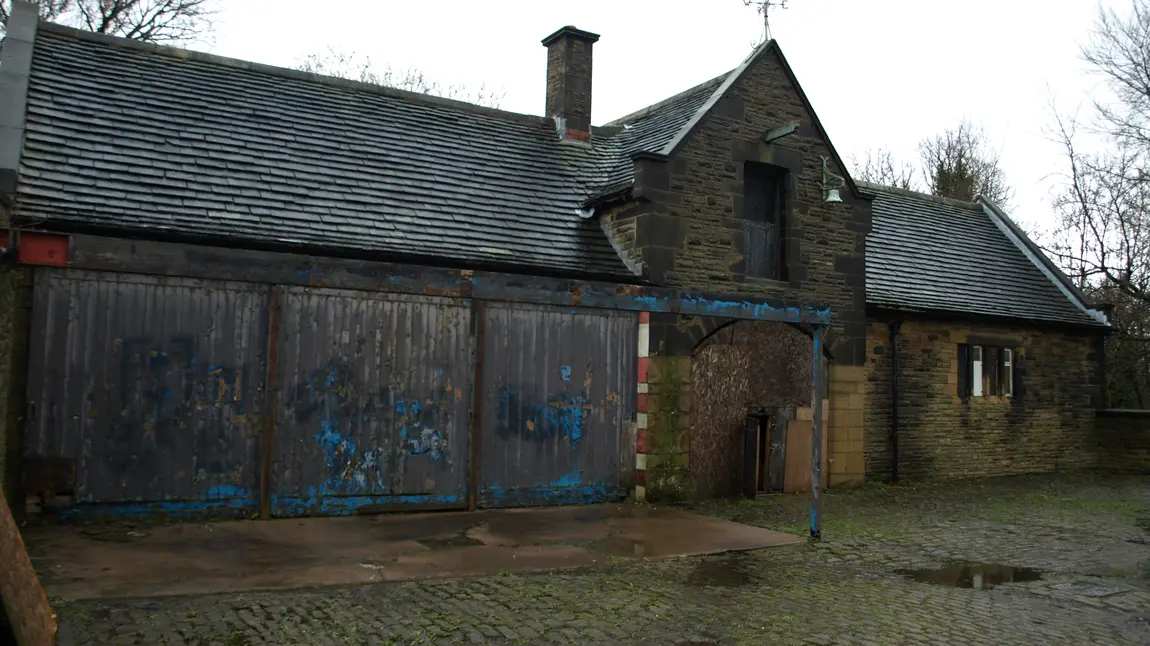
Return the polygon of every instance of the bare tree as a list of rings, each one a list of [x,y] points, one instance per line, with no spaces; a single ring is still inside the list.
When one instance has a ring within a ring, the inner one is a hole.
[[[42,19],[96,32],[155,43],[170,44],[185,42],[203,34],[209,29],[215,11],[212,0],[38,0]],[[0,21],[6,22],[11,9],[11,0],[0,0]]]
[[[1051,136],[1063,149],[1065,164],[1056,187],[1054,201],[1059,217],[1059,228],[1045,249],[1089,296],[1112,305],[1110,320],[1117,332],[1107,343],[1108,391],[1111,406],[1150,407],[1150,176],[1146,170],[1150,164],[1150,0],[1134,0],[1131,13],[1121,16],[1113,10],[1101,9],[1094,31],[1082,50],[1082,56],[1101,77],[1108,92],[1095,94],[1092,118],[1080,124],[1078,117],[1055,113]],[[1090,149],[1091,140],[1079,136],[1086,129],[1101,145]]]
[[[853,173],[854,177],[860,180],[906,190],[913,190],[915,186],[915,168],[909,163],[896,161],[890,150],[879,149],[866,151],[864,162],[860,164],[858,159],[852,157]]]
[[[956,127],[947,129],[935,136],[922,141],[919,146],[922,173],[931,193],[940,196],[969,201],[981,196],[1008,210],[1013,197],[1013,190],[1006,182],[1004,174],[999,165],[999,154],[990,148],[985,133],[967,120],[962,120]]]
[[[353,52],[346,52],[330,48],[324,53],[307,55],[296,68],[303,71],[332,76],[414,92],[433,95],[498,108],[505,93],[490,90],[484,85],[473,91],[458,85],[443,85],[426,77],[421,71],[411,68],[400,71],[387,66],[376,68],[369,56],[361,56]]]

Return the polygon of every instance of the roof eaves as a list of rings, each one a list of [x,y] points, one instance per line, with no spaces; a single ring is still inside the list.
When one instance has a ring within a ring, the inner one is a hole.
[[[987,215],[1004,234],[1066,297],[1072,303],[1103,326],[1109,327],[1110,324],[1105,313],[1092,307],[1085,295],[1069,279],[1013,221],[1007,214],[986,198],[979,196],[977,200]]]
[[[993,314],[954,309],[920,306],[911,306],[891,301],[867,297],[867,315],[883,314],[888,316],[897,315],[930,318],[942,318],[971,321],[988,322],[992,321],[1004,324],[1039,327],[1050,329],[1073,330],[1096,334],[1113,334],[1113,328],[1108,326],[1104,327],[1084,322],[1073,322],[1055,319],[1042,319],[1003,314]]]
[[[423,103],[532,124],[553,125],[552,119],[546,117],[512,112],[457,100],[370,83],[227,57],[202,52],[119,37],[77,29],[54,23],[41,22],[38,30],[75,39],[103,44],[172,58],[209,64],[273,76],[316,83],[322,85]]]

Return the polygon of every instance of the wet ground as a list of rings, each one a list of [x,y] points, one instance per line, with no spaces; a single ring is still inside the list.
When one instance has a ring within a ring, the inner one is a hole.
[[[800,542],[795,536],[674,509],[653,506],[605,505],[598,506],[298,519],[159,525],[132,523],[86,526],[45,526],[25,528],[23,537],[48,595],[71,599],[155,596],[280,589],[560,569],[594,565],[616,557],[663,558],[772,547]]]
[[[614,558],[568,571],[529,572],[301,590],[157,597],[117,601],[56,601],[61,620],[60,644],[184,644],[237,646],[271,644],[678,644],[1067,644],[1150,644],[1150,478],[1063,477],[1014,478],[962,483],[908,484],[826,494],[824,542],[709,556],[659,559]],[[805,496],[786,495],[733,504],[713,503],[696,507],[694,512],[756,526],[803,534],[808,513]],[[622,535],[590,540],[603,553],[635,553],[637,543]],[[455,547],[427,547],[440,553]]]

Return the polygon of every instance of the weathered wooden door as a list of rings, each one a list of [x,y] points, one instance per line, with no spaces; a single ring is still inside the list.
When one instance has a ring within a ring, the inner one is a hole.
[[[336,514],[369,508],[383,510],[467,507],[468,502],[469,428],[472,368],[470,301],[464,300],[327,289],[284,287],[277,372],[281,386],[277,415],[272,509],[276,515]]]
[[[31,463],[66,462],[74,466],[74,506],[63,513],[178,516],[225,510],[248,515],[257,503],[262,396],[265,373],[267,287],[252,284],[50,268],[40,268],[35,275],[25,454]]]
[[[608,501],[621,496],[620,469],[622,460],[634,460],[634,446],[623,443],[625,425],[632,421],[636,394],[637,336],[638,316],[632,312],[489,303],[485,305],[482,378],[481,451],[479,471],[479,505],[493,507]]]

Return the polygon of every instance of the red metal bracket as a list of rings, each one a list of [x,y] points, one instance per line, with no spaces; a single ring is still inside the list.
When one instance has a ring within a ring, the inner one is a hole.
[[[68,266],[70,259],[70,236],[27,231],[18,233],[17,246],[17,261],[22,264],[60,266]]]

